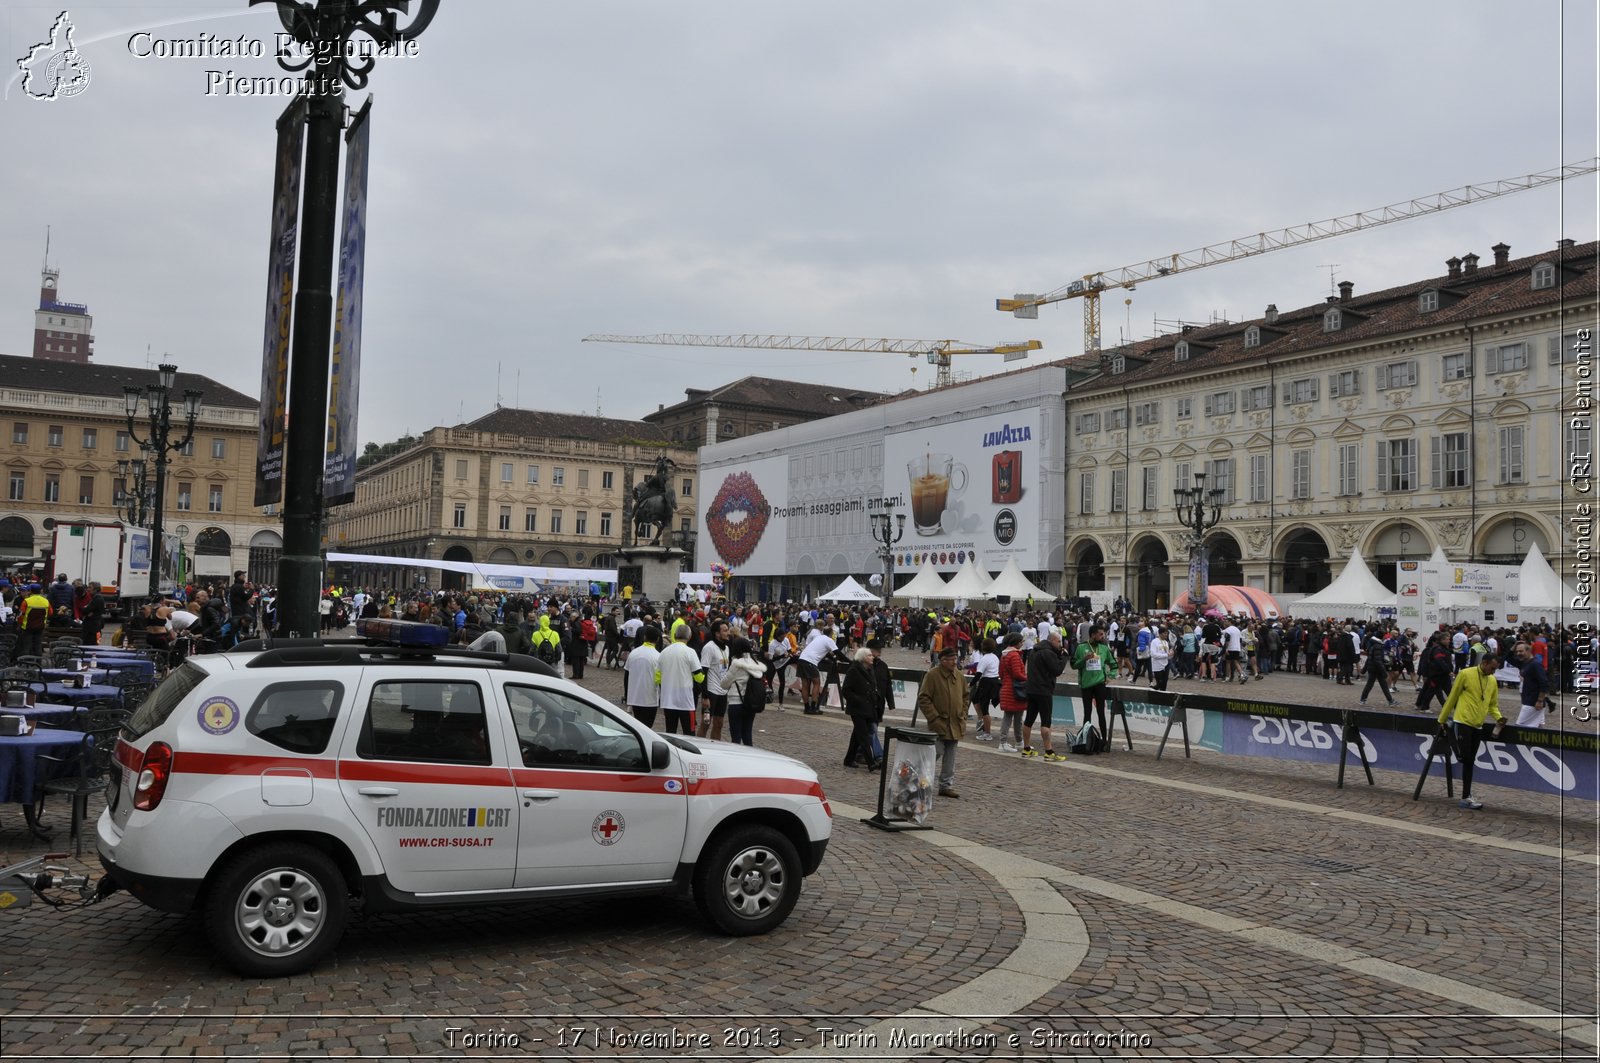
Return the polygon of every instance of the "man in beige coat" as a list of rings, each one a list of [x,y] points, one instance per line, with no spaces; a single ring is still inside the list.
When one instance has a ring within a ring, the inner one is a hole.
[[[917,699],[917,710],[928,720],[928,728],[939,736],[939,796],[958,799],[959,793],[953,789],[957,746],[964,733],[966,716],[967,688],[965,680],[957,669],[958,649],[952,645],[939,650],[939,663],[926,673],[920,684]]]

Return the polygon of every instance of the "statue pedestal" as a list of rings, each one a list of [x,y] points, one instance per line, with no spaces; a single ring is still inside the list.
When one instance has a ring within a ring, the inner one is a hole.
[[[618,586],[632,586],[635,599],[643,597],[657,603],[671,601],[681,580],[681,559],[688,553],[680,547],[639,545],[618,550]]]

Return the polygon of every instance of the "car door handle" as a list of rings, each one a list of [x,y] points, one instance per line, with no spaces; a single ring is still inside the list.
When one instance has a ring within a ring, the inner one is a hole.
[[[544,790],[526,790],[522,791],[523,798],[535,801],[546,801],[555,799],[560,796],[560,792],[555,790]]]
[[[399,792],[398,789],[392,787],[372,786],[359,788],[358,792],[363,795],[374,797],[388,797],[397,796]]]

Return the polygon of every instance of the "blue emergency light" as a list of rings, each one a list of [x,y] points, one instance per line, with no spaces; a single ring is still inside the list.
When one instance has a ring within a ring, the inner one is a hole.
[[[399,647],[426,649],[443,648],[449,643],[450,631],[434,624],[385,618],[358,619],[356,626],[358,636]]]

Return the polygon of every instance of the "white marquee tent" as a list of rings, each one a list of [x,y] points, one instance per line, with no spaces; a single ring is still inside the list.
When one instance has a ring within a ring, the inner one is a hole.
[[[946,586],[945,596],[959,601],[983,598],[991,582],[987,574],[977,568],[975,556],[969,556],[967,563],[952,577]]]
[[[851,576],[847,576],[840,584],[827,593],[818,596],[818,601],[873,602],[881,602],[881,598],[864,588]]]
[[[952,597],[948,592],[944,579],[935,571],[931,562],[925,561],[912,580],[894,592],[890,597],[911,600],[946,600]]]
[[[992,599],[1004,596],[1015,602],[1023,601],[1030,597],[1039,600],[1051,600],[1053,596],[1032,584],[1024,575],[1014,558],[1010,558],[1004,568],[984,592],[983,597]]]
[[[1520,590],[1518,606],[1522,613],[1521,619],[1525,621],[1534,620],[1532,616],[1527,615],[1530,610],[1548,610],[1552,612],[1569,607],[1577,594],[1576,590],[1561,580],[1535,542],[1523,561],[1520,572]]]
[[[1351,557],[1341,573],[1327,588],[1291,604],[1288,608],[1291,615],[1299,618],[1348,617],[1375,618],[1380,608],[1395,608],[1397,599],[1395,592],[1388,590],[1374,577],[1358,550],[1352,550]]]

